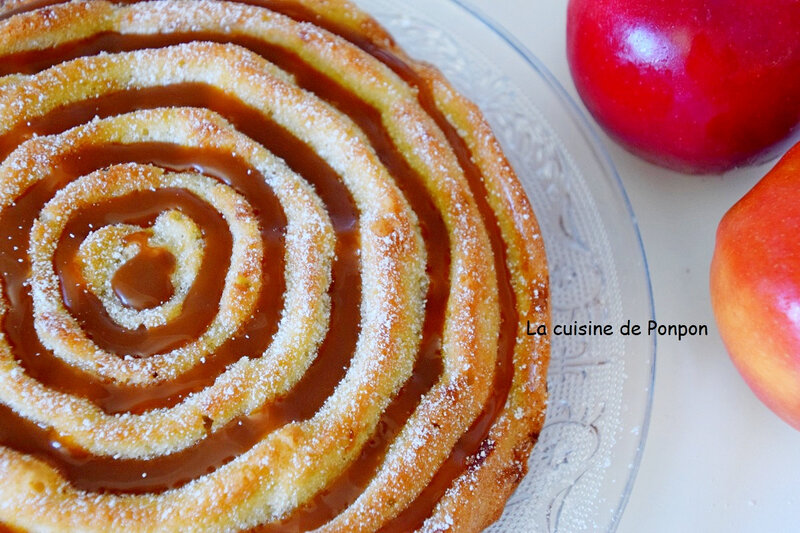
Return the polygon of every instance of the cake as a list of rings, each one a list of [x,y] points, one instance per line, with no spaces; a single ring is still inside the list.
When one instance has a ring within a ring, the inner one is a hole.
[[[535,216],[519,182],[479,109],[455,90],[434,67],[408,57],[372,17],[344,0],[160,0],[136,2],[11,0],[0,4],[0,311],[0,526],[23,531],[479,531],[498,518],[509,495],[527,472],[527,459],[544,421],[548,338],[525,335],[525,324],[549,322],[547,265]]]

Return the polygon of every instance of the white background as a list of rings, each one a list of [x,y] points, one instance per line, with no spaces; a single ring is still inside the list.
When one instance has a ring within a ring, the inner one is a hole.
[[[733,171],[721,176],[687,176],[655,167],[624,151],[601,132],[600,137],[608,149],[630,197],[639,225],[650,267],[657,319],[664,323],[707,323],[710,331],[709,337],[675,340],[665,337],[659,339],[652,420],[641,466],[618,532],[779,532],[800,531],[800,434],[763,407],[749,390],[729,360],[716,329],[709,302],[708,273],[717,225],[723,214],[769,170],[774,163]],[[479,10],[508,30],[541,60],[573,97],[578,100],[566,63],[565,34],[567,0],[470,0]]]

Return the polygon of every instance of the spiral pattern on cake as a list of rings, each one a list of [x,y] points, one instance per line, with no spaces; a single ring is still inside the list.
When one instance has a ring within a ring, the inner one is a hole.
[[[479,109],[455,91],[434,68],[409,58],[369,16],[344,0],[158,0],[141,2],[10,0],[0,7],[0,475],[0,529],[108,531],[475,531],[491,523],[527,470],[527,458],[543,423],[548,339],[526,334],[526,323],[547,324],[549,317],[546,260],[534,213]]]

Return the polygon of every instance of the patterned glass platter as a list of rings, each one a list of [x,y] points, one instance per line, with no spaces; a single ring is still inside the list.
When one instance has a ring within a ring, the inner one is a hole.
[[[529,195],[542,228],[550,266],[554,324],[611,324],[616,330],[627,321],[644,325],[653,318],[653,305],[646,262],[634,216],[616,171],[583,115],[541,63],[509,35],[471,7],[456,0],[412,0],[400,3],[386,0],[358,0],[359,4],[379,19],[411,55],[437,65],[459,90],[478,103],[496,132]],[[490,530],[496,532],[563,532],[615,530],[628,499],[641,456],[649,420],[655,364],[654,337],[613,335],[603,336],[552,336],[553,357],[548,377],[550,397],[545,426],[530,460],[530,472],[508,503],[503,517]]]

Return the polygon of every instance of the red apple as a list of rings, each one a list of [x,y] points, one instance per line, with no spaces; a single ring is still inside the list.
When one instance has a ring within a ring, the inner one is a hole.
[[[657,164],[688,172],[717,172],[773,156],[788,145],[775,146],[790,135],[800,122],[800,3],[796,0],[570,0],[568,5],[567,48],[569,64],[578,92],[591,113],[609,134],[629,150]]]
[[[711,270],[710,284],[712,305],[722,338],[735,365],[758,397],[770,408],[795,428],[800,429],[800,144],[798,144],[749,192],[727,212],[719,225]]]

